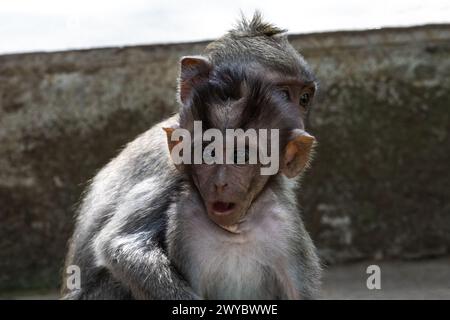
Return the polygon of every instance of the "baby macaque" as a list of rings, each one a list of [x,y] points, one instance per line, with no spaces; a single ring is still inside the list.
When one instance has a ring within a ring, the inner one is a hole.
[[[64,299],[203,299],[226,298],[308,299],[315,297],[319,286],[320,267],[313,244],[303,225],[293,190],[308,162],[315,139],[305,132],[304,121],[316,88],[315,76],[304,59],[289,43],[283,29],[265,22],[257,12],[251,20],[242,19],[235,28],[207,46],[202,55],[182,57],[179,66],[178,91],[179,113],[152,127],[131,142],[93,178],[82,199],[66,260],[66,271],[76,265],[80,271],[80,284],[74,287],[67,272],[63,281],[62,295]],[[236,139],[244,135],[243,143],[234,145],[234,139],[223,141],[218,137],[235,128]],[[201,123],[200,138],[195,134],[196,123]]]

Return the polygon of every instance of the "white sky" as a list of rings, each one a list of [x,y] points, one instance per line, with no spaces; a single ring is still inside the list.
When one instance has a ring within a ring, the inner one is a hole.
[[[213,1],[201,0],[176,1],[171,0],[18,0],[0,0],[0,54],[18,52],[64,50],[69,49],[187,41],[211,39],[219,36],[231,27],[242,12],[247,15],[251,15],[255,9],[260,9],[266,19],[293,33],[374,28],[386,26],[402,26],[432,23],[450,23],[450,0],[392,0],[388,1],[378,0],[371,1],[367,0],[250,0],[246,1],[232,0]]]

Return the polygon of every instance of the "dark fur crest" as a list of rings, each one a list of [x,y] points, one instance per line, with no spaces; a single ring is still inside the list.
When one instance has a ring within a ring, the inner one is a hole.
[[[281,34],[286,32],[287,30],[279,28],[272,24],[262,21],[262,14],[258,11],[256,11],[253,16],[253,18],[249,21],[243,14],[241,20],[237,24],[237,25],[234,29],[230,30],[230,34],[237,36],[249,36],[253,37],[258,36],[264,36],[271,37],[275,35]]]
[[[283,101],[279,94],[278,89],[271,83],[263,80],[263,78],[258,76],[249,76],[242,67],[236,65],[223,68],[217,68],[212,71],[208,80],[194,89],[193,88],[192,98],[190,102],[181,108],[180,113],[180,123],[182,128],[184,124],[194,121],[202,121],[203,129],[205,130],[214,127],[210,116],[220,108],[226,108],[229,104],[238,103],[243,103],[243,109],[240,118],[240,124],[235,128],[240,128],[244,129],[257,126],[260,128],[275,128],[288,131],[299,126],[296,118],[287,113],[287,104],[290,102]]]

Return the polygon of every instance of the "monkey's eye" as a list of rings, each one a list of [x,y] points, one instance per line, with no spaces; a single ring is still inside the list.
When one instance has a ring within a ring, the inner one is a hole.
[[[203,149],[202,152],[204,163],[209,164],[210,164],[214,163],[216,155],[215,148],[213,148],[209,145],[203,145]]]
[[[239,150],[237,148],[234,152],[234,164],[248,164],[249,162],[249,150],[247,146],[244,150]]]
[[[302,93],[299,100],[299,104],[304,107],[307,107],[309,105],[311,98],[311,97],[310,93],[306,92],[305,92],[303,93]]]
[[[281,88],[279,91],[279,93],[282,99],[286,101],[291,101],[290,94],[289,90],[286,88]]]

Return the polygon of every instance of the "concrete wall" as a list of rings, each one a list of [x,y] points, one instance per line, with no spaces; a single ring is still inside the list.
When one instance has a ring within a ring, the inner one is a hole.
[[[332,263],[367,258],[389,258],[406,259],[449,254],[450,248],[450,204],[449,200],[450,124],[450,25],[356,32],[342,32],[291,36],[291,40],[312,65],[320,80],[320,93],[310,117],[309,129],[319,140],[318,152],[312,168],[304,179],[303,189],[299,193],[307,225],[325,260]],[[178,58],[182,55],[200,53],[205,43],[146,46],[49,53],[40,53],[0,56],[0,290],[57,286],[68,239],[73,226],[73,213],[86,182],[126,143],[158,121],[176,111],[175,90]]]

